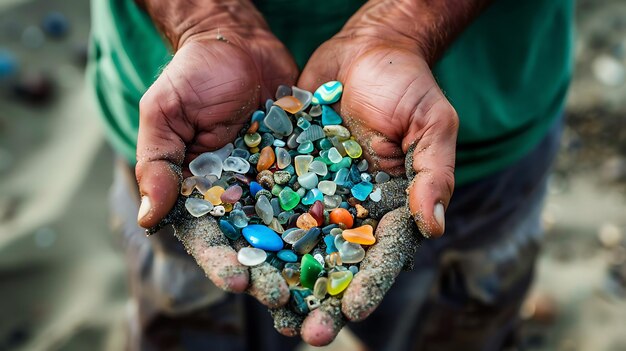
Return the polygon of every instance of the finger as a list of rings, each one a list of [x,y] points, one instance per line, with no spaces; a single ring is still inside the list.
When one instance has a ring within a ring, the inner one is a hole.
[[[313,92],[321,85],[329,81],[337,80],[338,68],[339,68],[338,57],[334,56],[334,50],[326,50],[326,44],[323,44],[313,53],[302,72],[298,80],[298,87]]]
[[[302,323],[304,319],[304,316],[298,314],[286,307],[282,307],[269,310],[274,321],[274,326],[277,331],[284,336],[293,337],[299,334]]]
[[[178,100],[166,95],[164,91],[155,88],[150,90],[145,94],[140,103],[140,118],[137,145],[137,156],[136,175],[142,200],[138,216],[138,224],[145,228],[153,227],[169,212],[176,200],[181,179],[180,168],[184,158],[185,150],[184,138],[191,140],[194,133],[192,126],[186,123],[185,119],[176,117],[180,114]],[[164,72],[157,82],[165,77],[168,73]],[[160,86],[156,82],[154,86]]]
[[[445,213],[452,195],[455,181],[454,177],[456,140],[458,127],[458,118],[455,111],[446,99],[442,97],[428,109],[427,119],[424,130],[420,131],[419,139],[409,136],[404,139],[403,148],[407,153],[406,169],[411,182],[409,186],[409,207],[421,233],[427,237],[438,237],[442,235],[445,229]]]
[[[289,289],[284,279],[278,270],[267,262],[257,266],[250,267],[250,286],[247,291],[250,295],[254,297],[263,304],[271,308],[276,308],[284,305],[288,302],[290,294]]]
[[[322,302],[320,307],[310,312],[302,324],[301,331],[301,335],[303,340],[310,345],[315,346],[323,346],[327,345],[333,341],[341,329],[345,324],[346,320],[342,314],[341,308],[342,300],[335,297],[330,297]]]
[[[380,303],[402,269],[413,257],[419,243],[419,238],[416,234],[416,227],[411,215],[406,206],[388,213],[382,218],[377,228],[376,236],[377,240],[375,245],[370,248],[361,264],[359,272],[354,278],[344,294],[342,310],[345,316],[352,321],[361,321],[371,314]]]
[[[208,278],[218,287],[224,290],[232,292],[244,292],[248,286],[249,280],[248,268],[240,264],[237,258],[237,254],[230,245],[228,241],[219,228],[215,220],[209,216],[205,216],[198,218],[188,216],[174,224],[175,234],[182,243],[189,254],[192,255],[198,264],[205,272]]]

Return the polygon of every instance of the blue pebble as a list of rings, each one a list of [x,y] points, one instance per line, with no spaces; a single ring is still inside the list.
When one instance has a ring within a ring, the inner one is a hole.
[[[341,117],[330,107],[326,105],[322,105],[322,124],[323,126],[334,125],[339,125],[343,123],[343,121]]]
[[[66,35],[70,27],[68,19],[60,12],[49,12],[44,18],[42,23],[42,27],[45,32],[52,37],[56,38],[60,38]]]
[[[329,234],[330,234],[331,230],[335,228],[339,228],[340,227],[336,224],[331,224],[322,228],[322,233],[326,235]]]
[[[278,258],[286,262],[297,262],[298,260],[298,256],[293,251],[289,250],[280,250],[277,254]]]
[[[280,251],[283,247],[283,242],[281,238],[278,234],[268,227],[264,225],[256,224],[252,224],[254,225],[249,225],[242,230],[244,238],[254,247],[268,251]]]
[[[257,192],[263,189],[263,188],[259,183],[252,181],[250,184],[250,192],[253,197],[256,196]]]
[[[291,175],[294,175],[295,174],[295,170],[294,166],[290,164],[291,165],[289,165],[285,168],[282,170],[287,172]]]
[[[349,175],[350,181],[355,182],[353,183],[358,183],[362,181],[361,177],[361,173],[356,165],[352,165],[350,168]]]
[[[361,182],[359,183],[354,185],[351,190],[352,195],[357,199],[361,201],[365,201],[370,193],[373,191],[373,184],[369,182]]]
[[[336,173],[333,181],[339,186],[345,186],[346,183],[348,179],[349,174],[349,170],[346,168],[341,168]]]
[[[275,139],[273,145],[273,146],[278,147],[285,147],[286,145],[287,144],[283,141],[279,139]]]
[[[341,208],[348,209],[351,207],[348,203],[349,202],[344,201],[342,202],[341,203],[339,207]]]
[[[219,225],[220,229],[226,237],[227,237],[232,240],[237,240],[241,235],[241,234],[231,223],[223,219],[219,221]]]
[[[334,241],[335,237],[332,235],[327,235],[324,237],[324,241],[326,244],[326,253],[329,254],[333,253],[338,251],[334,243]]]

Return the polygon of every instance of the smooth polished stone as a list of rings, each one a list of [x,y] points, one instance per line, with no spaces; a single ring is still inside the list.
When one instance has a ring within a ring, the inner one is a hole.
[[[330,150],[329,148],[328,157],[330,160],[332,162],[336,164],[340,162],[343,158],[337,149],[338,148],[332,147]]]
[[[382,191],[380,188],[376,188],[375,190],[370,193],[369,197],[373,202],[377,202],[381,201],[382,197]]]
[[[306,231],[306,234],[295,243],[293,245],[293,250],[297,253],[301,255],[309,253],[318,243],[320,239],[321,229],[316,227],[314,227]]]
[[[273,178],[275,182],[275,184],[283,185],[288,183],[291,178],[291,175],[286,171],[277,171],[273,173]]]
[[[257,192],[258,192],[261,190],[263,190],[263,188],[258,182],[254,181],[250,182],[250,192],[253,197],[256,196]]]
[[[309,115],[310,115],[313,117],[320,117],[322,114],[322,110],[321,105],[313,105],[309,111]]]
[[[282,209],[286,211],[292,210],[294,208],[298,205],[301,199],[300,195],[299,195],[290,188],[286,186],[280,193],[278,197]]]
[[[350,271],[355,275],[359,272],[359,268],[357,266],[353,265],[352,265],[348,267],[349,271]]]
[[[200,155],[193,160],[189,164],[189,169],[193,175],[198,176],[203,176],[214,175],[220,178],[222,174],[223,166],[223,160],[216,154],[211,152],[207,152]]]
[[[309,171],[309,169],[308,171],[310,165],[313,161],[314,157],[310,155],[299,155],[294,157],[294,165],[296,173],[299,176],[303,175]]]
[[[291,245],[295,244],[295,243],[303,237],[307,232],[308,231],[295,227],[297,228],[291,228],[286,230],[282,235],[282,239],[287,243]]]
[[[264,120],[264,125],[277,135],[282,137],[291,134],[293,131],[293,126],[287,115],[284,110],[277,106],[272,106],[266,116]]]
[[[220,217],[224,216],[226,212],[225,207],[221,205],[216,205],[218,206],[214,206],[214,208],[208,213],[215,217]]]
[[[297,254],[290,250],[281,250],[277,253],[277,257],[282,260],[286,262],[297,262],[298,258]]]
[[[338,208],[342,201],[342,199],[340,195],[325,195],[323,199],[324,206],[326,210],[330,210]]]
[[[313,143],[309,141],[306,141],[304,142],[298,146],[297,151],[302,154],[306,154],[310,153],[314,151],[314,147]]]
[[[314,204],[308,209],[308,213],[316,220],[317,226],[322,226],[324,223],[324,208],[323,204],[320,199],[314,202]]]
[[[373,190],[373,184],[369,182],[361,182],[359,183],[354,185],[351,190],[352,195],[357,199],[364,202]]]
[[[235,185],[231,186],[224,191],[221,195],[220,198],[223,204],[224,203],[230,203],[232,204],[240,200],[242,196],[243,192],[243,190],[241,186],[235,184]]]
[[[337,184],[336,183],[332,181],[324,180],[325,181],[320,181],[317,186],[317,187],[323,194],[328,195],[334,195],[337,188]]]
[[[365,251],[361,245],[353,243],[348,242],[344,240],[341,245],[337,245],[337,238],[342,238],[341,236],[337,236],[335,240],[335,244],[340,254],[341,259],[343,263],[351,264],[355,264],[360,262],[364,259],[365,255]]]
[[[313,188],[307,192],[306,193],[304,197],[302,197],[302,201],[301,201],[303,205],[311,205],[317,201],[323,201],[323,196],[322,192],[318,189],[317,188]]]
[[[354,221],[353,217],[348,210],[341,208],[337,208],[332,210],[329,214],[329,219],[330,223],[341,225],[345,226],[345,228],[352,228]]]
[[[225,189],[219,186],[213,186],[213,187],[207,190],[204,195],[204,199],[210,202],[214,205],[218,205],[222,203],[221,196],[225,191]]]
[[[345,290],[349,285],[353,278],[353,273],[348,270],[345,271],[333,272],[329,274],[327,282],[327,292],[332,296],[337,295]]]
[[[390,180],[390,175],[382,171],[378,171],[380,172],[377,172],[375,178],[375,182],[379,184],[382,183],[384,183]]]
[[[342,126],[338,125],[328,125],[330,126],[326,126],[322,129],[327,137],[331,137],[335,136],[341,140],[345,140],[349,139],[351,135],[348,129]]]
[[[333,179],[333,181],[336,185],[343,186],[348,180],[349,174],[349,170],[346,168],[340,168],[336,173]]]
[[[269,200],[265,196],[261,196],[257,201],[255,205],[255,209],[256,213],[262,220],[264,224],[269,225],[272,221],[274,214],[274,212]]]
[[[267,257],[267,253],[263,250],[257,248],[243,247],[238,252],[237,256],[238,260],[242,265],[249,266],[255,266],[261,264],[265,261]]]
[[[210,212],[213,208],[213,204],[211,202],[201,199],[191,197],[186,199],[185,204],[186,209],[192,216],[196,217],[200,217],[205,215]]]
[[[299,263],[286,263],[281,273],[281,274],[287,283],[290,287],[298,285],[300,282],[300,267]]]
[[[235,209],[230,212],[229,217],[230,222],[236,227],[241,229],[247,226],[249,222],[249,219],[246,214],[241,210]]]
[[[226,158],[223,163],[223,171],[231,171],[237,173],[243,174],[247,173],[250,169],[250,163],[245,159],[238,157],[231,157]]]
[[[271,146],[266,146],[261,150],[259,160],[256,167],[258,172],[260,172],[269,169],[274,163],[276,159],[276,157],[274,153],[274,151]]]
[[[343,119],[329,106],[323,105],[322,108],[322,124],[323,126],[334,125],[339,125],[343,123]]]
[[[348,156],[352,158],[357,158],[361,157],[362,153],[362,148],[355,140],[349,139],[342,142],[343,146]]]
[[[333,104],[339,100],[342,94],[343,90],[343,86],[340,82],[336,81],[330,81],[323,84],[317,88],[313,95],[312,103],[318,105],[318,104],[325,105]]]
[[[268,227],[263,225],[255,224],[246,226],[242,231],[244,238],[254,247],[268,251],[280,251],[283,247],[283,242],[280,236],[274,231]]]
[[[329,254],[333,253],[338,251],[334,244],[334,240],[335,238],[334,236],[329,234],[324,237],[324,241],[326,245],[326,253]]]
[[[296,223],[296,226],[301,229],[308,230],[314,227],[318,226],[317,220],[309,213],[304,213],[299,216]]]
[[[278,99],[274,102],[274,106],[277,106],[281,108],[285,111],[291,114],[294,114],[302,110],[303,105],[301,101],[294,97],[289,95],[290,96],[284,96]]]
[[[311,289],[313,289],[318,276],[322,271],[323,267],[313,256],[309,254],[305,254],[302,258],[301,262],[300,275],[300,281],[302,286]]]
[[[287,150],[281,147],[276,147],[275,151],[276,157],[276,162],[277,166],[279,169],[283,169],[290,165],[292,160],[291,156]]]
[[[341,169],[344,168],[348,169],[351,165],[353,160],[349,157],[344,157],[337,163],[331,164],[329,168],[331,172],[337,172]]]
[[[376,240],[373,234],[373,227],[369,225],[363,225],[358,227],[344,230],[342,234],[343,238],[347,241],[357,244],[366,245],[370,245],[374,244]]]

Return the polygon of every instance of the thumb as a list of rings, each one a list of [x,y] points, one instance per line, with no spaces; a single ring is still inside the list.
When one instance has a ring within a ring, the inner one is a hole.
[[[323,44],[313,53],[302,72],[298,81],[297,86],[308,91],[313,92],[321,85],[329,81],[337,80],[338,70],[339,66],[337,57],[334,51],[327,48],[327,44]]]
[[[458,126],[458,117],[454,109],[440,91],[437,92],[442,95],[430,106],[421,106],[417,110],[427,111],[425,115],[426,120],[421,131],[414,133],[409,132],[403,140],[403,150],[407,155],[406,162],[407,176],[411,180],[408,191],[409,195],[409,207],[421,233],[427,237],[440,237],[445,230],[445,213],[454,189],[455,152]]]
[[[176,200],[181,179],[181,166],[183,162],[185,153],[185,143],[181,135],[185,136],[189,140],[194,136],[194,129],[182,118],[176,118],[180,113],[180,108],[176,99],[165,98],[165,92],[154,86],[144,95],[140,103],[140,118],[137,146],[137,162],[135,172],[142,199],[138,215],[138,224],[145,228],[153,227],[170,211]]]

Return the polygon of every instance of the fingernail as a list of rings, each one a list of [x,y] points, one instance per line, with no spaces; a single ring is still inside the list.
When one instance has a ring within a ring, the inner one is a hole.
[[[151,202],[148,196],[142,196],[140,208],[139,208],[137,220],[139,221],[143,218],[150,212],[151,208]]]
[[[442,203],[437,203],[434,208],[434,215],[435,219],[441,228],[443,233],[445,229],[445,216],[444,207]]]

